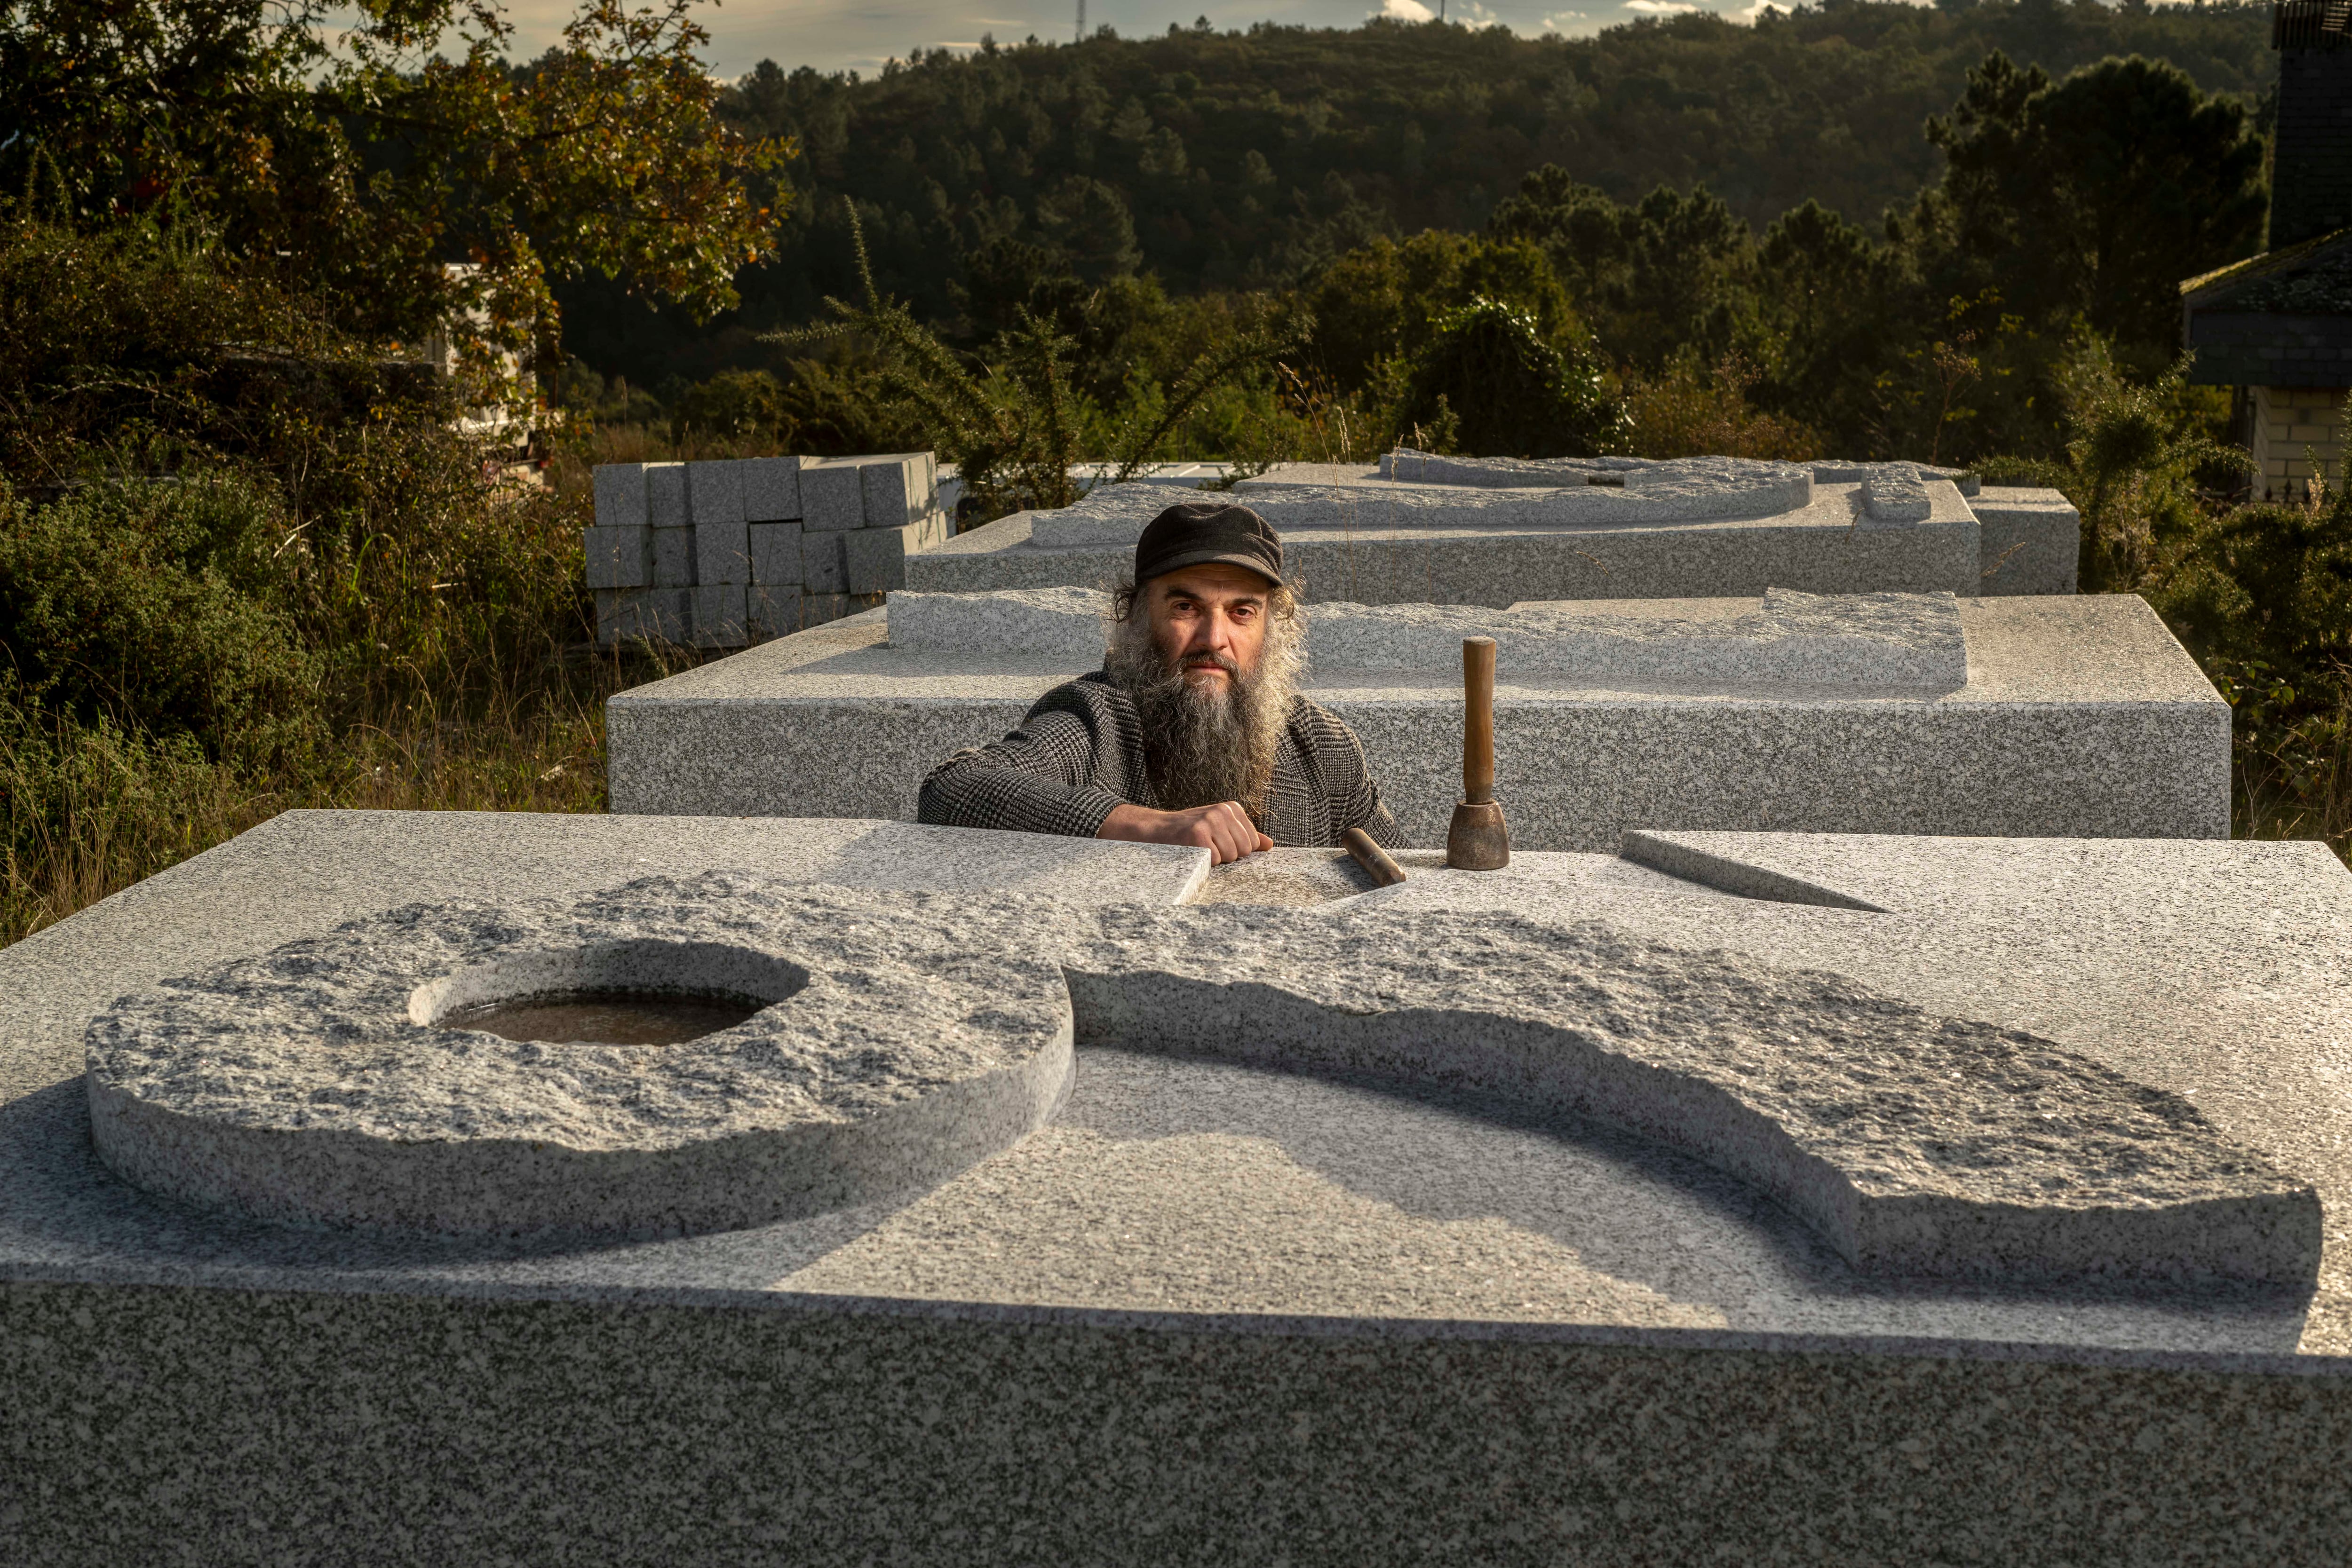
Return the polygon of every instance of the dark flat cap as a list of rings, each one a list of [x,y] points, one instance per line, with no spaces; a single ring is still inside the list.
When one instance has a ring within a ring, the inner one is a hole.
[[[1234,504],[1191,503],[1169,507],[1147,526],[1137,543],[1133,580],[1139,585],[1159,575],[1187,567],[1213,563],[1233,565],[1255,571],[1278,585],[1283,580],[1281,543],[1272,528],[1252,509]]]

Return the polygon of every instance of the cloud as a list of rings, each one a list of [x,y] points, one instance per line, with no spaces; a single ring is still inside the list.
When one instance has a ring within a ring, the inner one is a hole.
[[[1752,25],[1759,21],[1765,11],[1776,11],[1785,16],[1790,8],[1788,5],[1774,4],[1774,0],[1756,0],[1756,3],[1739,10],[1724,13],[1729,20]],[[2180,0],[2181,4],[2189,0]]]
[[[1699,6],[1694,4],[1681,3],[1681,0],[1624,0],[1624,8],[1639,14],[1659,16],[1689,13],[1698,10]]]
[[[1435,16],[1434,11],[1418,0],[1383,0],[1381,8],[1377,15],[1383,18],[1401,22],[1418,23],[1430,21]]]
[[[1541,33],[1565,34],[1571,24],[1588,19],[1588,14],[1580,11],[1562,10],[1543,16],[1538,26]]]

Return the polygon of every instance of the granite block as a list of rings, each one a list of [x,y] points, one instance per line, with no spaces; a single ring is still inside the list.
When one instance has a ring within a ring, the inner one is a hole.
[[[1860,1275],[1799,1217],[1722,1169],[1593,1120],[1516,1113],[1508,1096],[1253,1067],[1247,1030],[1199,1056],[1082,1040],[1068,1099],[1049,1125],[925,1194],[753,1228],[609,1246],[431,1242],[256,1224],[154,1198],[111,1176],[91,1151],[79,1037],[116,999],[419,900],[582,897],[641,876],[738,869],[832,882],[880,873],[970,884],[981,859],[1030,864],[1026,886],[1111,904],[1138,891],[1076,858],[1146,847],[854,822],[294,811],[0,952],[0,1387],[7,1388],[7,1537],[28,1561],[159,1560],[205,1552],[289,1562],[418,1554],[635,1562],[1276,1559],[1310,1542],[1335,1561],[1457,1560],[1499,1540],[1530,1561],[2103,1561],[2147,1542],[2172,1562],[2336,1563],[2352,1544],[2333,1469],[2352,1437],[2352,1280],[2331,1238],[2315,1289],[1954,1285]],[[2273,1166],[2314,1177],[2332,1211],[2352,1186],[2335,1047],[2352,1029],[2352,880],[2320,844],[1682,834],[1686,848],[1860,897],[1885,913],[1610,882],[1533,852],[1497,873],[1427,873],[1332,908],[1333,933],[1381,910],[1498,911],[1504,934],[1549,926],[1581,963],[1578,920],[1719,962],[1723,975],[1830,971],[1906,1007],[2031,1036],[2151,1091],[2127,1114],[2179,1098]],[[1750,1003],[1811,1009],[1845,993],[1826,991],[1757,989]],[[1218,943],[1296,918],[1261,906]]]
[[[862,528],[865,522],[862,476],[856,459],[835,459],[812,465],[804,464],[799,474],[803,522],[808,531],[842,531]]]
[[[1863,506],[1856,485],[1818,486],[1810,507],[1772,517],[1585,528],[1521,526],[1428,528],[1297,527],[1281,523],[1286,568],[1310,601],[1508,605],[1528,600],[1758,597],[1771,587],[1818,593],[1948,591],[1973,597],[1981,580],[1979,526],[1949,484],[1928,486],[1936,512],[1929,521],[1903,528],[1856,528]],[[1146,518],[1141,508],[1115,543],[1046,549],[1034,538],[1034,524],[1054,514],[1018,514],[956,536],[908,560],[907,587],[922,591],[971,591],[1059,586],[1109,587],[1131,570],[1133,538]],[[1625,494],[1593,487],[1595,497]]]
[[[744,464],[735,460],[702,460],[686,464],[688,512],[692,524],[698,528],[708,526],[740,528],[746,519]]]
[[[677,462],[644,464],[647,499],[647,525],[659,530],[690,528],[692,519],[688,506],[686,464]]]
[[[1727,459],[1688,459],[1633,472],[1619,486],[1473,488],[1393,485],[1387,486],[1300,486],[1254,494],[1249,506],[1276,529],[1427,530],[1462,528],[1494,530],[1580,530],[1629,526],[1653,528],[1731,519],[1761,519],[1803,511],[1814,501],[1811,477],[1803,467]],[[1033,515],[1033,537],[1040,549],[1133,544],[1147,522],[1167,505],[1166,493],[1150,485],[1098,486],[1068,508]]]
[[[609,644],[631,638],[686,643],[689,639],[691,622],[690,589],[642,588],[630,590],[601,591],[596,594],[600,642]]]
[[[2076,592],[2081,527],[2077,510],[2058,490],[2038,487],[1985,486],[1969,503],[1980,524],[1979,574],[1982,594],[2063,594]]]
[[[817,592],[813,591],[803,594],[801,608],[804,628],[819,627],[861,612],[866,608],[856,597],[845,592]]]
[[[802,514],[799,478],[803,459],[796,456],[775,456],[741,460],[747,520],[755,524],[799,519]]]
[[[918,522],[932,510],[936,489],[925,483],[928,465],[925,454],[896,454],[857,459],[863,499],[863,519],[865,528],[898,529]]]
[[[832,529],[819,530],[812,526],[802,534],[802,581],[810,594],[845,592],[847,587],[847,556],[844,542],[844,530]]]
[[[597,526],[614,528],[642,528],[648,525],[646,464],[614,464],[596,465],[593,474],[593,507]]]
[[[2154,613],[2130,595],[1958,601],[1969,679],[1958,688],[1890,690],[1702,678],[1599,677],[1500,668],[1496,701],[1498,789],[1517,849],[1612,850],[1627,828],[1718,828],[2146,838],[2225,837],[2229,831],[2229,708]],[[614,809],[733,814],[914,816],[921,777],[953,750],[1002,737],[1045,691],[1099,665],[1100,643],[1074,639],[1053,652],[971,653],[886,646],[887,611],[616,695],[607,703],[608,774]],[[1347,670],[1312,657],[1304,692],[1349,723],[1365,747],[1372,775],[1412,845],[1441,843],[1461,786],[1459,647],[1443,665],[1407,671]],[[1668,606],[1632,600],[1591,603],[1588,612],[1645,618]],[[1759,607],[1752,600],[1712,607],[1734,618]]]
[[[1866,517],[1857,519],[1856,528],[1874,526],[1906,526],[1927,521],[1935,511],[1927,484],[1915,467],[1903,464],[1871,465],[1864,472],[1861,486]]]
[[[1967,683],[1968,661],[1958,602],[1952,595],[1871,594],[1823,597],[1773,590],[1752,605],[1732,601],[1613,602],[1577,601],[1521,604],[1502,612],[1444,606],[1314,604],[1305,610],[1311,656],[1318,666],[1337,670],[1443,670],[1454,661],[1465,638],[1496,638],[1501,664],[1515,674],[1573,674],[1591,682],[1706,680],[1759,686],[1830,686],[1908,692],[1957,690]],[[973,654],[1026,654],[1083,661],[1097,657],[1103,644],[1109,601],[1097,591],[1055,588],[971,595],[895,594],[890,602],[891,645]]]
[[[747,590],[747,629],[755,641],[793,634],[804,626],[802,589],[796,584],[754,584]]]
[[[753,580],[749,526],[740,522],[728,523],[699,523],[693,531],[695,556],[695,581],[700,584],[744,584]]]
[[[751,581],[768,584],[800,584],[804,579],[803,528],[799,522],[753,523],[747,529],[751,569]]]
[[[1407,908],[1297,910],[1277,922],[1247,906],[1101,912],[1046,900],[813,891],[740,873],[643,878],[586,899],[415,904],[119,999],[87,1031],[93,1142],[110,1167],[147,1191],[254,1218],[432,1235],[679,1234],[811,1216],[940,1181],[1034,1132],[1070,1087],[1073,1040],[1413,1089],[1481,1083],[1528,1113],[1587,1115],[1682,1152],[1765,1192],[1803,1218],[1858,1274],[2002,1281],[2240,1280],[2307,1289],[2321,1258],[2317,1194],[2214,1128],[2193,1106],[2020,1030],[1932,1014],[1838,977],[1655,943],[1589,918],[1563,924]],[[464,1026],[468,1008],[599,988],[730,994],[768,1004],[740,1025],[665,1049],[513,1041]],[[1855,1116],[1858,1099],[1902,1104],[1903,1114]]]
[[[1341,1333],[1291,1313],[1249,1326],[961,1312],[941,1303],[852,1303],[818,1310],[653,1299],[633,1303],[38,1282],[0,1293],[0,1379],[10,1388],[19,1494],[10,1532],[27,1563],[164,1562],[198,1553],[281,1563],[364,1562],[395,1541],[403,1554],[443,1562],[1066,1563],[1302,1561],[1369,1563],[1476,1558],[1621,1566],[1706,1562],[2103,1562],[2147,1542],[2175,1563],[2326,1568],[2352,1554],[2335,1467],[2352,1438],[2352,1382],[2261,1367],[1840,1348],[1791,1355],[1704,1331],[1638,1341],[1508,1324]],[[1167,1395],[1138,1417],[1139,1390]]]
[[[751,641],[748,630],[747,588],[740,584],[698,585],[688,591],[691,597],[692,642],[699,647],[741,647]]]
[[[665,588],[683,588],[691,586],[696,580],[696,553],[694,530],[686,528],[661,528],[650,530],[651,579],[654,586]]]
[[[946,517],[935,511],[912,523],[898,528],[871,527],[843,536],[845,587],[851,593],[872,593],[904,588],[906,558],[943,542],[947,536]]]
[[[583,530],[586,585],[593,590],[651,586],[651,530],[642,527],[613,527],[595,526]]]

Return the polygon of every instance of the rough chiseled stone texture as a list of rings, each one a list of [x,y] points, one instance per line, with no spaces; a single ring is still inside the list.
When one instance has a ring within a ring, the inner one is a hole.
[[[1866,514],[1866,526],[1906,526],[1928,521],[1933,510],[1932,500],[1919,471],[1912,465],[1901,464],[1872,465],[1864,471],[1861,484]]]
[[[263,1217],[427,1232],[647,1234],[730,1228],[830,1207],[935,1180],[1008,1144],[1045,1119],[1067,1086],[1070,1044],[1067,997],[1054,968],[1017,951],[972,956],[938,940],[900,948],[886,925],[836,926],[769,891],[654,879],[579,902],[411,906],[126,998],[89,1029],[87,1078],[97,1145],[121,1175],[152,1189]],[[677,1046],[522,1042],[433,1024],[425,988],[454,976],[472,980],[454,1002],[550,994],[576,978],[748,993],[772,1004],[741,1025]]]
[[[1514,488],[1437,488],[1403,484],[1388,488],[1308,486],[1250,495],[1246,503],[1277,529],[1343,527],[1361,528],[1600,528],[1778,516],[1807,507],[1812,497],[1811,474],[1802,466],[1732,458],[1691,458],[1626,469],[1618,486],[1560,486],[1557,482]],[[1153,486],[1113,486],[1097,488],[1068,508],[1034,515],[1033,538],[1044,549],[1132,542],[1144,525],[1171,502]]]
[[[1529,602],[1501,612],[1458,606],[1320,603],[1307,607],[1309,653],[1319,670],[1446,670],[1458,664],[1462,639],[1495,637],[1501,664],[1514,677],[1540,674],[1648,681],[1696,680],[1914,691],[1958,689],[1968,680],[1967,650],[1957,602],[1951,594],[1813,595],[1775,589],[1753,611],[1728,616],[1662,605],[1658,614],[1593,613],[1583,601]],[[896,593],[887,607],[891,646],[970,653],[1047,656],[1090,664],[1103,653],[1108,598],[1096,590],[1064,588],[961,594]]]
[[[958,1169],[1035,1126],[1065,1088],[1072,1011],[1078,1039],[1509,1097],[1533,1109],[1594,1115],[1711,1163],[1788,1204],[1862,1273],[2011,1281],[2098,1276],[2308,1284],[2321,1247],[2316,1194],[2216,1133],[2192,1106],[2023,1032],[1938,1017],[1837,976],[1671,947],[1589,920],[1560,924],[1436,912],[1108,908],[781,887],[733,873],[646,881],[572,906],[401,912],[127,1000],[91,1025],[88,1079],[100,1151],[142,1186],[270,1215],[437,1228],[481,1228],[524,1193],[538,1202],[514,1228],[693,1228],[829,1207]],[[523,1045],[412,1022],[417,987],[496,957],[623,937],[698,941],[786,957],[810,975],[805,989],[737,1029],[662,1051]],[[871,1129],[859,1148],[835,1135],[812,1158],[770,1145],[845,1127]]]
[[[1400,448],[1380,458],[1378,476],[1398,481],[1465,486],[1513,486],[1643,484],[1658,471],[1689,470],[1698,465],[1721,465],[1725,472],[1761,471],[1790,465],[1729,458],[1657,460],[1626,457],[1531,459],[1448,456]],[[1805,465],[1816,484],[1862,482],[1871,469],[1887,465],[1819,459]],[[1966,471],[1926,465],[1905,464],[1922,477],[1953,481],[1963,495],[1976,495],[1979,481]]]

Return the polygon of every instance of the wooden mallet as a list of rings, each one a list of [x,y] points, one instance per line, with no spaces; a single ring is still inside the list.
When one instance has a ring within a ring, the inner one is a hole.
[[[1463,646],[1465,676],[1464,798],[1455,807],[1448,833],[1446,863],[1449,868],[1482,871],[1499,869],[1509,863],[1509,843],[1502,809],[1494,799],[1495,762],[1493,700],[1497,646],[1492,637],[1465,638]]]

